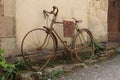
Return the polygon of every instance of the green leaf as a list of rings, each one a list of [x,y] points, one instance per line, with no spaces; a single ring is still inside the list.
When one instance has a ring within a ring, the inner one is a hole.
[[[2,76],[1,80],[5,80],[5,76]]]
[[[4,68],[7,68],[8,65],[3,61],[1,63],[0,61],[0,65]]]
[[[0,49],[0,56],[3,56],[4,51]]]

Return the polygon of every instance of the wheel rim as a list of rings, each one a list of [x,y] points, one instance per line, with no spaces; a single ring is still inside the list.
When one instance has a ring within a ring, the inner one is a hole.
[[[21,50],[23,57],[24,60],[32,70],[36,71],[39,70],[43,70],[49,62],[52,56],[54,55],[55,51],[55,46],[56,48],[55,44],[55,41],[53,36],[51,35],[53,34],[47,34],[47,31],[43,29],[38,29],[40,28],[36,29],[35,29],[28,32],[24,37],[22,41],[21,48]]]
[[[92,59],[94,52],[94,46],[92,37],[91,33],[90,33],[86,30],[81,30],[81,32],[78,32],[75,36],[74,43],[73,47],[74,46],[75,51],[75,55],[77,59],[81,62],[86,61],[90,61]]]

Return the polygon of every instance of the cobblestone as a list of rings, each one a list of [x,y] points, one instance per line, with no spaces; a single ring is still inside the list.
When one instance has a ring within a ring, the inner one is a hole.
[[[57,80],[120,80],[120,55],[118,55],[118,56],[111,60],[97,64],[88,66],[87,68],[80,69],[66,77],[63,77]]]

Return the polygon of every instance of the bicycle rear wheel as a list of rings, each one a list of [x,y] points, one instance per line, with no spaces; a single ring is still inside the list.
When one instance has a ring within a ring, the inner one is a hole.
[[[24,37],[21,44],[21,49],[22,55],[24,60],[32,70],[36,71],[41,70],[43,70],[49,62],[52,56],[53,57],[55,55],[56,49],[56,43],[55,36],[51,34],[49,34],[49,32],[47,30],[39,28],[35,29],[34,29],[28,32]]]
[[[88,61],[92,60],[92,59],[94,55],[94,45],[92,33],[87,29],[82,29],[78,31],[74,37],[73,40],[72,46],[75,51],[75,55],[78,61],[79,60],[81,62]]]

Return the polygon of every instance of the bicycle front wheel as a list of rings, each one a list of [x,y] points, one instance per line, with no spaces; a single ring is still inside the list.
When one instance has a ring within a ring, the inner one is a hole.
[[[39,70],[43,70],[49,62],[52,56],[54,56],[56,51],[56,45],[55,36],[51,34],[49,34],[49,32],[47,30],[39,28],[35,29],[34,29],[28,32],[24,37],[21,44],[21,49],[22,55],[24,60],[32,70],[36,71]]]
[[[72,46],[75,51],[75,55],[78,61],[79,60],[80,62],[87,61],[93,60],[92,59],[94,55],[94,45],[92,33],[87,29],[80,29],[82,30],[78,30],[78,31],[74,37],[73,39],[73,43]]]

